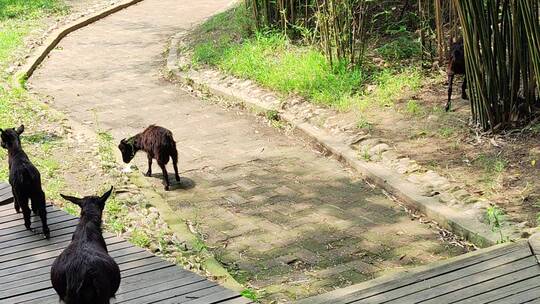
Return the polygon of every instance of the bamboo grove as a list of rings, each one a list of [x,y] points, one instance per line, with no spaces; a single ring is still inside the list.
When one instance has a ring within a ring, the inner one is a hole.
[[[422,60],[442,62],[446,59],[450,43],[462,37],[465,45],[467,78],[470,88],[472,121],[486,130],[497,131],[529,121],[538,116],[540,77],[540,4],[535,0],[423,0],[382,1],[368,0],[245,0],[246,7],[259,30],[271,29],[280,31],[291,38],[298,36],[310,36],[310,42],[318,45],[332,65],[346,63],[351,67],[357,67],[363,62],[364,50],[373,28],[373,17],[387,6],[402,7],[402,15],[405,10],[416,10],[417,21],[415,30],[423,48]]]
[[[316,42],[320,44],[323,51],[332,65],[345,62],[351,66],[355,66],[361,63],[364,51],[365,15],[368,1],[364,0],[245,0],[246,7],[252,14],[258,29],[265,28],[277,28],[287,35],[292,36],[300,32],[309,32]]]
[[[453,0],[460,18],[465,46],[465,50],[467,77],[470,87],[471,107],[473,118],[484,129],[498,130],[511,126],[519,121],[528,120],[537,112],[538,92],[540,85],[540,22],[539,5],[537,1],[519,0]]]

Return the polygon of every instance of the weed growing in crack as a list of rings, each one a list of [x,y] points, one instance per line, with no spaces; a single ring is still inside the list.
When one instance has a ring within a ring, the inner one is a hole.
[[[498,243],[504,243],[508,241],[509,241],[508,237],[504,237],[502,231],[502,227],[504,223],[505,219],[505,214],[503,210],[496,206],[490,206],[486,209],[486,213],[485,217],[493,232],[498,232],[500,236]]]
[[[369,152],[369,148],[368,147],[364,147],[362,151],[361,157],[366,161],[371,161],[372,158]]]
[[[246,288],[248,289],[244,289],[241,293],[242,296],[252,300],[255,301],[259,301],[260,299],[260,297],[257,291],[253,290],[254,289]]]

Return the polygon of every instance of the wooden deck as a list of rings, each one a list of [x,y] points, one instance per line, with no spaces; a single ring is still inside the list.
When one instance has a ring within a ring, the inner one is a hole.
[[[299,303],[307,304],[332,303],[362,303],[366,304],[387,303],[397,303],[401,304],[416,303],[434,304],[461,303],[479,304],[484,303],[508,304],[531,303],[540,303],[540,235],[535,235],[528,240],[524,240],[507,245],[501,245],[488,249],[482,250],[440,263],[397,275],[384,277],[301,301]]]
[[[22,214],[15,213],[12,203],[11,189],[5,184],[0,184],[0,303],[12,304],[19,303],[59,304],[59,299],[50,283],[50,269],[53,261],[69,243],[78,219],[52,206],[48,207],[48,221],[51,231],[51,240],[46,240],[40,235],[35,235],[24,228]],[[180,303],[199,304],[220,303],[235,304],[251,302],[238,294],[202,277],[163,260],[107,232],[105,237],[110,255],[114,258],[120,267],[122,279],[115,303]],[[33,227],[41,227],[39,217],[33,216]]]

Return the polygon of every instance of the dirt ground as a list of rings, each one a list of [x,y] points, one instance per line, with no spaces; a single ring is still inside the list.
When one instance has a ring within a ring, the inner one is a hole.
[[[374,124],[371,133],[374,137],[381,138],[395,147],[398,153],[415,160],[425,168],[433,170],[455,182],[463,185],[480,199],[487,200],[506,210],[508,220],[525,228],[538,226],[537,217],[540,210],[540,184],[538,180],[540,173],[540,124],[532,125],[522,130],[509,131],[496,135],[484,133],[470,125],[470,102],[460,99],[461,78],[454,87],[454,95],[451,112],[447,113],[443,110],[447,94],[447,85],[439,80],[427,85],[416,94],[407,94],[397,101],[394,107],[384,108],[374,108],[362,112],[362,116]],[[407,110],[407,103],[412,100],[420,106],[420,110],[413,112]]]

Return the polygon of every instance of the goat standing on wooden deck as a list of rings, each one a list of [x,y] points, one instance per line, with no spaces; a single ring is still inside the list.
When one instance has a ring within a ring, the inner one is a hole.
[[[11,185],[14,198],[14,208],[18,214],[22,209],[25,227],[30,230],[31,228],[31,210],[36,214],[40,216],[42,224],[42,230],[45,237],[49,238],[50,234],[47,222],[47,217],[45,195],[42,189],[40,174],[38,170],[29,159],[27,155],[23,150],[21,145],[20,136],[24,131],[24,125],[16,129],[13,128],[4,130],[0,129],[1,137],[1,146],[8,150],[9,176],[9,182]],[[29,198],[31,202],[31,209],[28,203]]]
[[[457,42],[451,45],[450,56],[447,70],[448,80],[448,98],[447,103],[445,109],[447,112],[450,110],[451,104],[452,89],[454,77],[456,74],[465,76],[466,70],[464,52],[464,45],[462,39]],[[466,92],[467,84],[466,76],[464,77],[461,96],[464,99],[468,99]]]
[[[148,169],[146,176],[152,176],[152,160],[155,158],[163,173],[165,190],[170,190],[170,185],[166,168],[166,165],[171,157],[172,161],[176,180],[180,181],[177,165],[178,159],[178,154],[172,132],[169,130],[159,126],[151,125],[141,133],[127,139],[122,139],[118,147],[122,154],[123,161],[128,164],[139,150],[143,150],[147,153],[148,161]]]
[[[110,298],[114,298],[120,284],[120,270],[113,258],[109,256],[105,241],[102,235],[102,214],[105,204],[113,189],[112,188],[100,197],[94,196],[89,196],[82,198],[60,195],[65,199],[81,207],[81,217],[69,245],[54,262],[51,269],[51,279],[53,287],[63,302],[67,304],[110,304]]]

